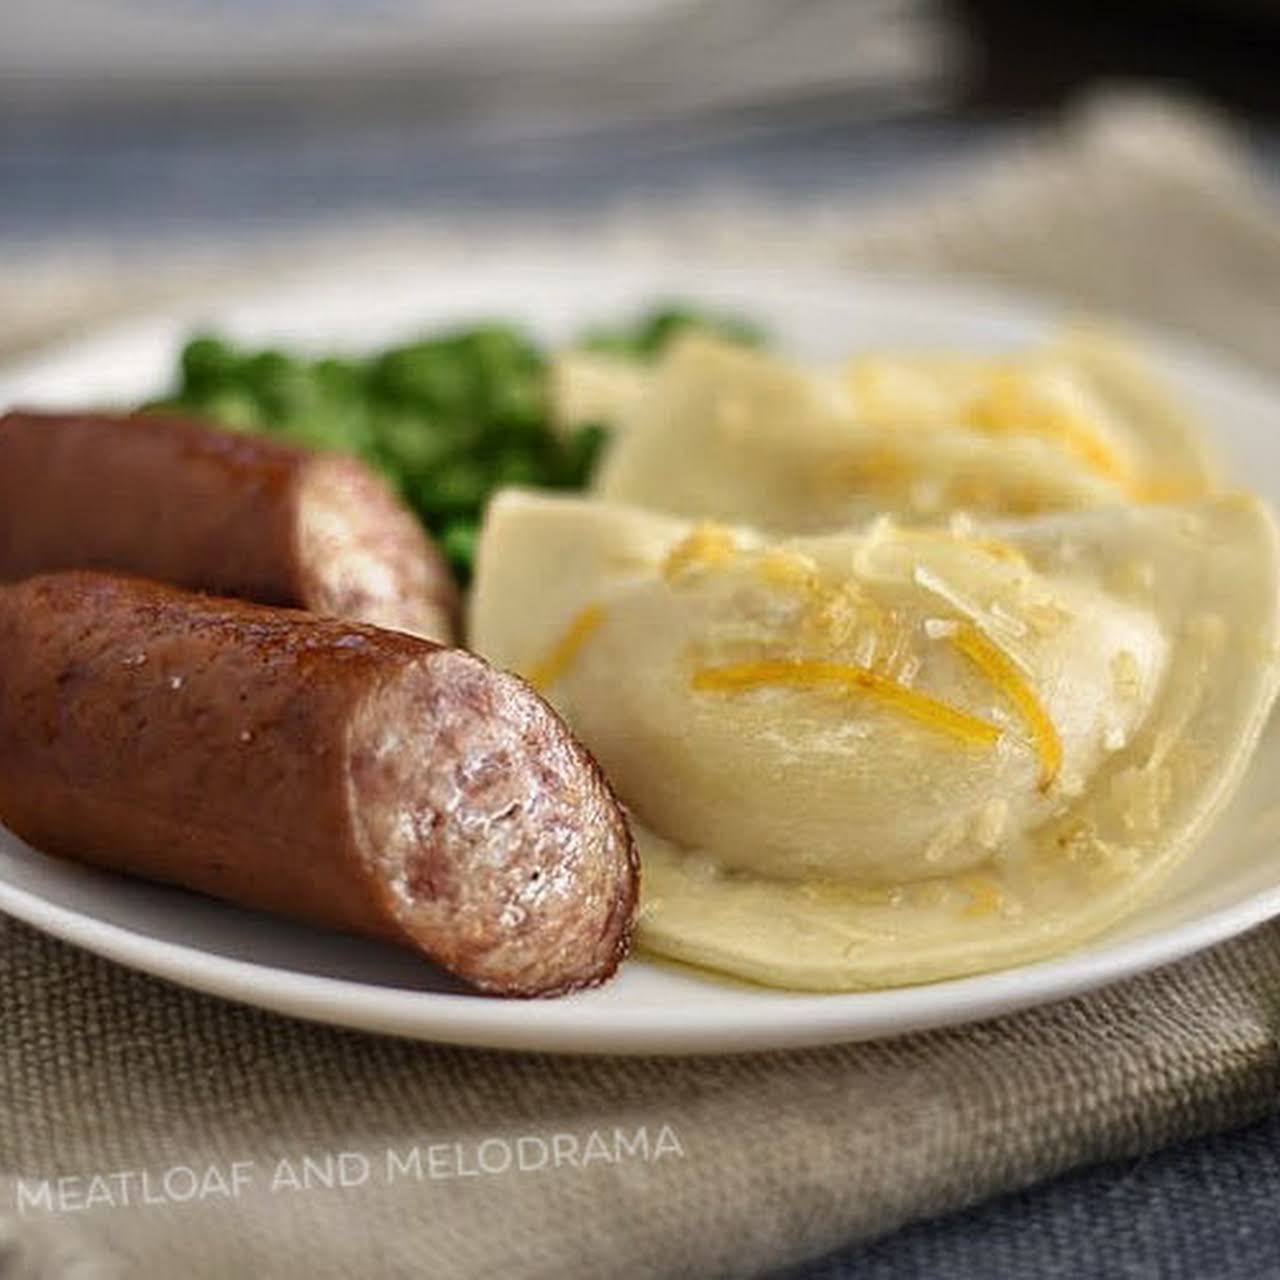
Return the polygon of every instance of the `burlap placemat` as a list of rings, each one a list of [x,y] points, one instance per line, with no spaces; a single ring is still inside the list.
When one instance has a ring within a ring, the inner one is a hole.
[[[1253,1117],[1272,1105],[1279,1082],[1280,926],[1270,926],[1187,962],[1088,997],[985,1025],[873,1045],[725,1058],[605,1060],[467,1051],[336,1032],[204,998],[123,970],[9,922],[0,922],[0,983],[4,1004],[0,1105],[0,1276],[282,1277],[700,1276],[756,1274],[1096,1159],[1126,1155]],[[1279,369],[1280,229],[1221,127],[1180,106],[1129,99],[1092,107],[1058,132],[887,208],[854,210],[839,202],[801,213],[713,197],[678,212],[623,214],[597,237],[631,253],[671,242],[731,258],[744,253],[937,269],[995,278],[1190,331]],[[3,344],[14,351],[128,308],[325,261],[337,232],[289,248],[268,244],[149,256],[143,286],[128,254],[84,246],[39,260],[14,256],[0,275]],[[370,260],[453,251],[465,240],[446,231],[387,226],[360,236]]]

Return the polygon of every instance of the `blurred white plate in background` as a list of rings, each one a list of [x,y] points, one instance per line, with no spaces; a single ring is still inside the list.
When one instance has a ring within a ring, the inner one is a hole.
[[[546,1002],[513,1002],[467,995],[406,952],[270,919],[193,895],[67,865],[35,852],[0,827],[0,908],[44,931],[138,969],[217,995],[304,1018],[424,1039],[511,1048],[608,1053],[726,1052],[868,1039],[984,1018],[1066,997],[1182,957],[1280,913],[1280,732],[1273,723],[1239,795],[1209,838],[1141,912],[1066,957],[989,975],[891,991],[833,995],[794,994],[735,984],[636,958],[603,990]],[[679,298],[742,312],[765,323],[783,346],[812,359],[834,359],[861,345],[890,345],[995,349],[1037,339],[1058,317],[1042,307],[938,282],[805,275],[793,270],[713,270],[684,262],[651,267],[612,261],[494,256],[482,264],[330,279],[235,305],[199,308],[114,331],[0,373],[0,409],[16,403],[74,406],[135,402],[163,391],[185,335],[207,325],[251,342],[272,341],[316,349],[370,347],[447,324],[485,317],[521,318],[548,341],[566,338],[586,325],[623,318],[660,299]],[[1231,362],[1173,340],[1151,341],[1157,361],[1210,424],[1236,473],[1280,504],[1280,390]]]

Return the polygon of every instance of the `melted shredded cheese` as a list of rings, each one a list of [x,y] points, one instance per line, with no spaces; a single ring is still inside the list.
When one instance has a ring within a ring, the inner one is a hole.
[[[844,378],[863,422],[883,430],[959,426],[987,435],[1031,436],[1056,446],[1099,476],[1123,488],[1130,497],[1140,500],[1154,496],[1123,452],[1109,438],[1092,405],[1061,372],[1007,359],[926,359],[922,361],[869,356],[850,362]],[[860,478],[873,480],[875,468]]]
[[[1131,489],[1135,481],[1125,461],[1100,434],[1095,423],[1078,407],[1051,396],[1023,371],[1007,369],[993,373],[981,394],[970,403],[965,418],[967,426],[987,434],[1030,434],[1053,444],[1072,455],[1097,474],[1127,489]]]
[[[663,562],[661,572],[668,582],[674,582],[685,576],[690,570],[721,567],[733,560],[736,550],[736,544],[732,533],[727,527],[705,520],[670,548]]]
[[[810,557],[783,549],[771,549],[761,554],[754,565],[758,576],[766,585],[782,590],[792,591],[802,594],[811,594],[819,590],[820,580],[816,564]]]
[[[823,460],[811,473],[811,488],[823,500],[843,499],[849,492],[868,490],[890,496],[900,494],[908,488],[915,475],[915,467],[901,452],[887,445],[882,444],[858,450],[831,460]]]
[[[1056,728],[1032,687],[1010,657],[994,644],[973,624],[965,622],[949,640],[952,645],[975,665],[1012,705],[1026,725],[1041,765],[1040,790],[1047,790],[1059,774],[1062,762],[1062,744]]]
[[[992,747],[1003,734],[999,727],[939,700],[909,688],[862,666],[822,661],[792,660],[759,660],[697,670],[692,677],[692,687],[699,691],[728,693],[770,686],[809,688],[832,686],[842,691],[864,693],[908,718],[971,745]]]
[[[561,637],[541,660],[530,669],[524,678],[536,689],[543,692],[556,682],[567,670],[583,646],[604,620],[604,611],[599,605],[593,604],[582,609],[572,620]]]

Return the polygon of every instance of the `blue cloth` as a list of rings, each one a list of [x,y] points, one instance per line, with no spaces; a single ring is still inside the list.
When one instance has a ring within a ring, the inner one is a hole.
[[[625,127],[580,137],[515,141],[483,136],[458,139],[416,122],[281,124],[264,131],[210,123],[201,128],[155,121],[6,120],[0,115],[0,242],[86,238],[130,241],[165,235],[228,237],[244,231],[287,231],[304,223],[419,210],[426,216],[472,213],[570,212],[611,207],[619,201],[677,196],[694,188],[750,189],[778,197],[860,188],[933,163],[974,155],[1014,131],[1009,123],[973,124],[926,118],[874,125],[830,119],[764,129],[726,119],[672,128]]]
[[[1245,1129],[1184,1144],[1148,1156],[1086,1169],[948,1217],[913,1225],[879,1242],[841,1250],[822,1260],[786,1272],[775,1280],[1075,1280],[1242,1280],[1280,1276],[1280,1120],[1278,1116]]]

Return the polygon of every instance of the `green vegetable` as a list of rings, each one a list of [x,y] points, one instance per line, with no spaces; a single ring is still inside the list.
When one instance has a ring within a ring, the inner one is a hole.
[[[189,340],[181,355],[174,388],[166,400],[147,407],[201,416],[240,431],[258,432],[310,446],[351,452],[364,458],[389,478],[437,539],[462,583],[468,581],[484,507],[492,491],[507,484],[577,490],[586,486],[607,439],[607,429],[597,424],[582,426],[566,437],[551,430],[547,393],[548,354],[519,328],[495,321],[431,336],[362,358],[329,355],[316,359],[275,349],[244,349],[213,334]],[[580,345],[649,361],[678,333],[692,327],[707,328],[743,342],[760,343],[760,331],[736,318],[705,314],[683,306],[663,306],[630,325],[586,334]]]
[[[758,346],[765,343],[764,331],[753,323],[739,317],[699,310],[682,304],[664,304],[631,326],[598,328],[587,332],[577,345],[604,353],[629,356],[648,361],[659,355],[669,342],[680,333],[692,329],[698,329],[713,333],[743,345]]]
[[[473,565],[475,549],[480,527],[474,520],[454,520],[446,525],[439,538],[441,548],[452,567],[461,575],[469,575]]]

